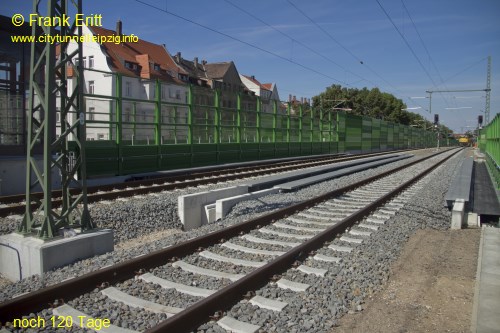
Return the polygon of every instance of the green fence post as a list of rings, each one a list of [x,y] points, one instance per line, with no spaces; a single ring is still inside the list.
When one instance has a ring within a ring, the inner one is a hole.
[[[290,102],[288,102],[287,107],[287,118],[286,125],[287,123],[286,132],[286,141],[288,144],[288,156],[290,156],[290,137],[291,119],[291,107]]]
[[[155,108],[155,144],[157,147],[157,170],[161,170],[162,160],[162,156],[161,149],[162,141],[161,119],[162,119],[161,114],[162,114],[161,109],[162,108],[161,101],[161,83],[158,78],[155,82],[155,95],[156,99]]]
[[[241,95],[240,91],[237,95],[237,101],[236,120],[236,124],[237,128],[236,135],[236,141],[239,145],[241,142],[241,136],[242,132],[241,123]]]
[[[238,145],[238,160],[241,161],[242,159],[242,153],[241,136],[242,132],[241,125],[241,92],[237,92],[236,119],[236,142]]]
[[[220,119],[220,92],[219,90],[215,90],[215,103],[214,101],[215,106],[214,125],[214,142],[216,145],[216,162],[219,163],[219,149]]]
[[[188,143],[190,147],[190,165],[192,168],[193,164],[193,137],[194,133],[193,124],[193,88],[192,84],[189,84],[188,89]]]
[[[303,111],[302,104],[300,104],[299,107],[299,124],[298,128],[299,132],[298,140],[301,148],[301,154],[302,152],[302,138],[303,122],[303,118],[302,120],[303,115]]]
[[[256,101],[257,101],[256,106],[256,129],[257,143],[261,144],[261,118],[262,102],[260,98],[260,97],[257,96]],[[260,153],[260,144],[259,146],[259,155]]]
[[[275,100],[273,100],[273,118],[272,127],[273,125],[272,132],[272,139],[274,147],[274,157],[278,156],[277,155],[276,140],[277,122],[278,114],[278,110],[277,101]]]
[[[116,128],[116,138],[115,138],[118,149],[118,175],[123,175],[123,158],[124,160],[123,153],[123,131],[122,114],[123,109],[122,88],[122,74],[116,74],[116,94],[117,98],[116,103],[116,117],[117,121]]]
[[[309,126],[309,135],[311,143],[311,154],[312,152],[312,144],[314,141],[314,111],[311,107],[309,110],[309,111],[311,114],[311,124]]]
[[[188,132],[188,144],[192,144],[193,142],[193,89],[191,84],[189,84],[188,89],[188,102],[187,100],[188,106],[187,104],[188,110],[187,118]]]

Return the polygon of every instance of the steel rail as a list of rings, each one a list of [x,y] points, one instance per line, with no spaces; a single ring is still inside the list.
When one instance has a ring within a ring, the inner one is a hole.
[[[393,198],[410,186],[425,176],[457,153],[458,151],[433,165],[370,204],[343,219],[339,222],[266,264],[246,275],[240,279],[189,307],[154,327],[145,331],[145,333],[175,332],[180,333],[192,331],[208,320],[216,311],[226,309],[232,306],[242,299],[247,292],[256,290],[267,284],[274,275],[279,274],[293,265],[295,261],[305,259],[309,253],[322,247],[324,243],[332,240],[348,228],[352,227],[355,223]],[[328,194],[307,201],[307,205],[315,205],[332,197],[332,195]]]
[[[113,200],[119,198],[183,188],[239,179],[243,177],[261,176],[266,174],[293,170],[298,168],[304,168],[318,166],[327,164],[333,161],[337,162],[348,161],[373,156],[378,156],[396,153],[399,151],[386,152],[371,154],[365,154],[346,157],[333,158],[322,158],[318,160],[309,162],[305,161],[301,164],[297,165],[297,161],[288,163],[284,166],[276,166],[277,170],[272,170],[266,169],[262,170],[254,168],[266,168],[266,166],[258,165],[255,167],[249,167],[233,169],[228,169],[205,172],[164,177],[152,179],[121,183],[88,187],[87,196],[88,203],[94,203],[104,200]],[[0,217],[4,217],[12,214],[23,214],[26,208],[24,203],[19,202],[25,199],[25,195],[0,196],[0,202],[3,204],[10,203],[20,203],[17,205],[0,207]],[[55,198],[62,192],[56,189],[53,193],[52,207],[60,207],[62,203],[62,198]],[[81,192],[77,189],[74,189],[69,192],[75,196]],[[40,204],[36,202],[31,202],[32,209],[36,209]],[[34,193],[33,197],[40,200],[41,193]],[[227,172],[241,172],[238,174],[227,175]],[[171,182],[167,184],[156,184],[159,182]],[[109,191],[104,193],[97,193],[101,191]],[[212,177],[210,178],[199,178],[201,177]]]
[[[299,203],[252,219],[178,244],[127,260],[121,263],[79,276],[28,294],[25,294],[0,304],[0,322],[12,322],[13,319],[28,313],[33,313],[41,310],[56,299],[71,299],[94,289],[104,283],[114,284],[134,277],[137,272],[164,265],[174,258],[188,255],[200,247],[205,248],[228,238],[234,237],[261,226],[267,225],[276,220],[281,219],[331,198],[353,190],[358,187],[369,183],[438,155],[444,152],[438,152],[363,180]],[[162,330],[155,330],[156,333]]]
[[[160,182],[170,182],[183,181],[197,177],[217,176],[230,172],[241,172],[252,171],[261,168],[271,168],[275,166],[293,165],[299,163],[303,163],[334,159],[337,157],[345,156],[340,154],[332,154],[322,158],[296,159],[284,162],[277,162],[259,161],[263,163],[252,163],[247,166],[238,167],[238,166],[233,167],[223,166],[204,167],[203,171],[199,170],[196,172],[190,173],[178,171],[172,171],[172,175],[163,175],[149,176],[144,179],[136,179],[119,183],[107,184],[103,185],[89,186],[87,190],[88,193],[93,193],[101,191],[109,191],[122,188],[154,185]],[[17,203],[22,202],[25,198],[25,194],[18,194],[14,195],[0,196],[0,203],[4,204]],[[61,190],[52,190],[52,197],[61,196]],[[35,198],[41,198],[43,195],[42,191],[34,193]],[[78,189],[72,189],[71,194],[78,194]]]

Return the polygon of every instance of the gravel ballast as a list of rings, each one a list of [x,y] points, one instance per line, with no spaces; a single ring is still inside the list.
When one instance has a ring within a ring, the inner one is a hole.
[[[460,157],[454,157],[417,184],[420,189],[411,196],[411,200],[383,225],[369,237],[363,237],[364,241],[361,245],[349,245],[354,248],[351,253],[323,252],[325,254],[342,258],[339,263],[325,263],[308,258],[302,263],[313,267],[324,268],[329,271],[324,278],[305,274],[294,269],[290,269],[281,276],[295,282],[308,283],[311,287],[305,292],[293,292],[279,288],[274,282],[256,291],[257,295],[279,300],[289,304],[281,313],[256,308],[244,300],[226,311],[225,315],[262,327],[262,332],[328,332],[337,325],[338,319],[346,313],[362,311],[365,300],[382,286],[388,278],[390,265],[396,259],[409,237],[419,229],[430,228],[441,230],[449,229],[451,214],[443,205],[443,198],[452,176],[456,170]],[[212,322],[200,326],[196,332],[210,332],[216,324]],[[347,245],[335,239],[334,243]]]
[[[430,180],[426,180],[424,188],[396,215],[350,254],[328,253],[342,258],[339,264],[315,262],[309,266],[328,269],[327,280],[292,270],[283,275],[288,279],[311,284],[312,288],[305,294],[286,291],[270,285],[255,292],[262,296],[277,295],[282,300],[290,304],[282,313],[257,308],[244,300],[228,311],[228,316],[262,326],[264,331],[289,332],[325,332],[336,324],[336,320],[345,312],[362,310],[363,299],[370,295],[387,279],[389,265],[397,256],[406,239],[418,229],[428,227],[440,229],[448,228],[450,214],[442,205],[442,197],[448,186],[450,177],[455,171],[459,158],[454,157],[431,175]],[[413,158],[312,186],[293,193],[272,195],[238,204],[227,217],[220,221],[189,232],[170,236],[133,248],[125,248],[112,253],[81,261],[61,269],[46,273],[43,281],[37,276],[6,286],[0,293],[0,303],[17,294],[38,289],[45,285],[53,284],[71,276],[78,276],[110,264],[115,263],[207,233],[310,198],[314,195],[335,189],[413,160]],[[192,188],[129,201],[111,205],[97,203],[91,207],[92,217],[101,226],[122,228],[115,235],[115,242],[119,243],[160,230],[179,228],[180,224],[177,214],[177,199],[179,195],[197,192],[201,190]],[[159,298],[151,298],[164,305],[184,307],[195,301],[196,297],[187,297],[179,302],[177,294],[169,292],[159,292]],[[214,290],[223,286],[228,282],[209,278],[198,286]],[[199,328],[199,332],[224,332],[216,324],[208,323]],[[204,262],[207,268],[214,265],[225,267],[224,271],[234,271],[226,264],[204,259],[194,261]],[[218,246],[213,252],[228,256],[235,252]],[[192,281],[192,275],[176,269],[179,279]],[[260,248],[253,243],[239,239],[230,241],[244,246]],[[202,190],[233,186],[239,182],[229,184],[205,186]],[[266,249],[285,251],[286,247],[265,245]],[[152,322],[158,319],[147,315],[135,318]],[[281,239],[260,233],[254,233],[259,238]],[[160,276],[162,268],[158,268],[156,273]],[[172,303],[168,302],[168,298],[177,299]],[[234,272],[240,272],[242,268],[235,268]],[[245,258],[241,253],[234,257]],[[166,265],[170,271],[171,265]]]

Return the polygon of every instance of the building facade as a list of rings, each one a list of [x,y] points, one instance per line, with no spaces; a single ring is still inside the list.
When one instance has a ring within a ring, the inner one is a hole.
[[[87,140],[116,140],[116,135],[121,135],[121,140],[128,141],[133,144],[148,144],[154,142],[155,134],[155,122],[157,102],[161,101],[160,120],[165,123],[165,130],[161,134],[161,139],[170,140],[170,133],[167,129],[170,121],[182,119],[187,119],[188,82],[184,81],[179,77],[187,77],[186,73],[176,64],[164,46],[139,39],[137,42],[115,44],[110,42],[101,44],[94,42],[82,43],[83,47],[84,87],[87,128]],[[116,30],[111,30],[98,27],[83,27],[83,34],[107,36],[112,35],[122,35],[122,23],[118,21]],[[68,68],[68,90],[72,89],[72,85],[76,82],[72,69]],[[122,129],[121,134],[117,131],[118,112],[121,112]],[[70,53],[76,49],[77,45],[73,43],[68,47]],[[76,117],[75,113],[71,113],[69,117]]]

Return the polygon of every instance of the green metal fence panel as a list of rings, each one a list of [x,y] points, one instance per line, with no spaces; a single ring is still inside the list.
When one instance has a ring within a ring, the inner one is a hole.
[[[342,111],[323,110],[305,105],[287,104],[286,110],[276,102],[264,113],[261,98],[240,92],[213,90],[208,88],[189,86],[184,88],[156,81],[144,83],[146,99],[132,99],[129,91],[131,81],[137,79],[110,72],[108,78],[114,91],[112,96],[94,94],[86,95],[87,115],[87,168],[89,176],[118,175],[263,159],[319,154],[370,152],[412,147],[428,147],[437,145],[435,133],[388,122],[383,120],[350,114]],[[478,142],[492,157],[492,161],[498,161],[498,127],[499,120],[495,120],[495,126],[488,126],[481,132],[485,139]],[[453,143],[443,139],[441,145]]]
[[[222,143],[218,145],[218,162],[221,163],[231,163],[231,162],[239,160],[240,149],[240,144],[238,143]]]
[[[363,117],[350,114],[346,114],[345,137],[345,150],[351,152],[362,152]]]
[[[136,146],[123,146],[123,153],[121,162],[123,166],[124,174],[143,172],[156,171],[157,169],[157,161],[158,157],[157,152],[157,147],[153,145],[153,146],[138,145]]]
[[[188,168],[192,166],[192,145],[188,144],[171,144],[167,145],[162,145],[161,148],[160,170],[166,170],[184,168]]]
[[[493,120],[482,129],[480,130],[478,142],[479,147],[484,154],[485,152],[488,168],[493,177],[496,184],[496,188],[499,189],[500,187],[500,113],[497,113]]]
[[[258,160],[259,158],[259,150],[260,148],[258,143],[242,143],[241,146],[241,161],[245,161]]]

